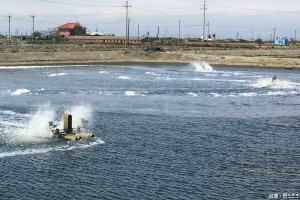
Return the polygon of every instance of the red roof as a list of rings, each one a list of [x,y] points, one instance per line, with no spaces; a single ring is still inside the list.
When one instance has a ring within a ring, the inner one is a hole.
[[[78,23],[69,23],[62,25],[56,28],[61,29],[74,29],[77,25],[78,27]],[[85,29],[87,28],[82,26],[83,29]]]

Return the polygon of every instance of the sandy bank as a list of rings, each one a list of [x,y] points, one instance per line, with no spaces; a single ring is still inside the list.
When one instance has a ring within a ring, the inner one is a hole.
[[[225,66],[239,66],[265,68],[274,68],[283,69],[292,67],[294,69],[300,69],[300,50],[276,50],[272,49],[266,50],[223,50],[201,51],[166,51],[162,52],[146,51],[139,49],[123,49],[121,50],[97,51],[71,52],[18,52],[14,53],[8,52],[4,52],[0,53],[0,66],[16,66],[39,65],[82,64],[112,64],[135,63],[177,63],[179,64],[188,63],[192,61],[206,61],[212,65]]]

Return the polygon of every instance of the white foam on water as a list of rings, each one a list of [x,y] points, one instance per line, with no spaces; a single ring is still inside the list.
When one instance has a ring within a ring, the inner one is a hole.
[[[186,94],[189,96],[196,97],[198,97],[198,94],[191,92]]]
[[[172,80],[176,80],[176,78],[172,78],[168,76],[164,77],[158,77],[155,79],[168,81]]]
[[[146,96],[141,94],[140,94],[134,91],[126,91],[125,94],[125,96]]]
[[[208,79],[197,78],[192,79],[195,81],[206,81]]]
[[[11,96],[18,96],[22,94],[28,93],[31,91],[27,89],[18,89],[14,92],[13,92]]]
[[[159,75],[153,72],[147,72],[144,74],[149,75],[157,76]]]
[[[30,114],[24,114],[18,113],[8,110],[0,110],[0,114],[8,115],[11,116],[26,117],[30,117]]]
[[[127,80],[132,79],[128,76],[119,76],[118,79]]]
[[[258,96],[258,93],[254,92],[238,93],[232,93],[223,95],[216,93],[211,92],[210,94],[214,96],[215,97],[253,97]]]
[[[258,94],[254,92],[250,92],[246,93],[242,93],[238,94],[239,96],[252,97],[259,95]]]
[[[57,74],[53,74],[47,75],[50,77],[63,76],[67,74],[65,73],[59,73]]]
[[[12,111],[6,110],[0,110],[1,115],[2,114],[11,115],[15,115],[16,113]]]
[[[107,96],[111,96],[113,93],[112,92],[104,91],[105,92],[99,91],[98,94]]]
[[[100,71],[97,73],[102,74],[108,74],[108,72],[106,71]]]
[[[266,78],[262,79],[258,79],[256,83],[250,85],[250,86],[260,88],[266,88],[283,89],[290,89],[295,88],[295,86],[296,84],[289,81],[283,80],[281,80],[277,79],[272,81],[272,78]]]
[[[268,96],[279,96],[292,95],[299,94],[299,92],[293,91],[285,92],[281,91],[278,91],[274,92],[268,92],[265,94],[263,95]]]
[[[27,126],[23,124],[22,123],[9,121],[4,120],[0,120],[0,125],[2,126],[9,127],[13,128],[11,127],[18,128],[24,128]]]
[[[220,97],[223,96],[217,93],[209,93],[215,97]]]
[[[106,143],[100,139],[96,139],[96,140],[87,144],[68,145],[65,145],[57,147],[42,148],[40,149],[38,148],[34,149],[30,149],[20,150],[9,152],[0,152],[0,158],[9,157],[20,156],[24,155],[37,154],[41,154],[50,152],[61,151],[68,151],[76,149],[82,149]]]
[[[188,65],[192,71],[197,72],[215,72],[212,66],[207,63],[202,61],[203,62],[192,62],[188,64],[190,65]]]
[[[126,91],[125,94],[127,96],[137,96],[140,94],[138,94],[134,91]]]
[[[216,77],[218,75],[214,74],[205,74],[205,76],[211,76]]]
[[[0,158],[8,157],[12,157],[20,155],[36,154],[44,153],[48,153],[47,152],[51,151],[51,148],[47,149],[29,149],[16,151],[10,152],[4,152],[0,153]]]
[[[246,82],[250,82],[246,80],[236,80],[233,82],[245,83]]]

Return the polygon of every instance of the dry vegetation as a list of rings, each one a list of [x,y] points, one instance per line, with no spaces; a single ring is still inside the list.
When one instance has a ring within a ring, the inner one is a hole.
[[[66,64],[106,64],[129,63],[188,63],[192,61],[205,61],[213,65],[232,66],[264,67],[287,68],[300,69],[300,42],[292,45],[272,48],[271,43],[258,44],[260,43],[232,43],[216,41],[211,41],[203,46],[198,42],[181,42],[179,47],[177,42],[169,43],[161,40],[155,43],[150,44],[132,45],[126,46],[119,44],[80,43],[80,44],[66,42],[60,43],[45,41],[38,41],[34,42],[18,40],[17,45],[6,45],[4,39],[0,43],[1,47],[0,50],[0,66],[27,65],[43,65]],[[163,51],[154,51],[151,47],[161,47]]]

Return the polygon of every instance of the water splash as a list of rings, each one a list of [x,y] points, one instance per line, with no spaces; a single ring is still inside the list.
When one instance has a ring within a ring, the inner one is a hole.
[[[283,89],[290,89],[295,88],[295,84],[289,81],[276,79],[277,80],[272,80],[272,78],[266,78],[262,79],[258,79],[256,83],[250,85],[250,86],[260,88],[266,88]]]
[[[186,94],[189,96],[194,97],[198,97],[198,94],[196,93],[190,92]]]
[[[195,72],[214,72],[214,70],[212,66],[207,63],[202,61],[203,62],[193,62],[189,63],[190,70],[194,71]]]
[[[53,109],[51,109],[50,105],[46,105],[39,108],[35,114],[33,114],[28,123],[27,127],[19,132],[16,133],[17,138],[25,140],[31,140],[37,138],[48,138],[52,137],[52,133],[50,129],[49,128],[48,122],[50,121],[54,121],[55,117],[55,113]]]
[[[11,96],[18,96],[25,93],[29,93],[31,91],[27,89],[18,89],[14,92],[13,92]]]
[[[118,79],[127,80],[132,79],[128,76],[119,76]]]
[[[136,93],[138,92],[132,91],[126,91],[125,94],[125,96],[138,96],[141,94]]]
[[[31,114],[25,114],[23,117],[15,114],[9,118],[9,121],[0,119],[0,127],[2,130],[0,133],[0,139],[7,143],[42,142],[48,140],[53,136],[52,131],[49,126],[48,122],[52,121],[57,124],[59,129],[63,129],[63,116],[56,116],[55,109],[50,106],[52,105],[46,105],[39,107],[37,111]],[[72,114],[73,120],[72,126],[74,127],[80,126],[83,127],[82,118],[89,121],[92,119],[92,108],[87,105],[82,105],[78,106],[75,106],[65,111],[65,113]],[[10,114],[7,110],[4,114],[6,113]],[[55,119],[59,119],[59,121],[55,121]]]
[[[66,73],[59,73],[57,74],[52,74],[48,75],[49,77],[62,76],[66,75]]]
[[[82,105],[78,106],[75,106],[71,108],[71,109],[64,112],[72,115],[72,126],[74,127],[81,126],[81,127],[83,126],[81,118],[82,119],[84,119],[90,121],[92,120],[92,110],[91,106],[87,105]],[[62,127],[63,121],[61,121],[61,128]]]

